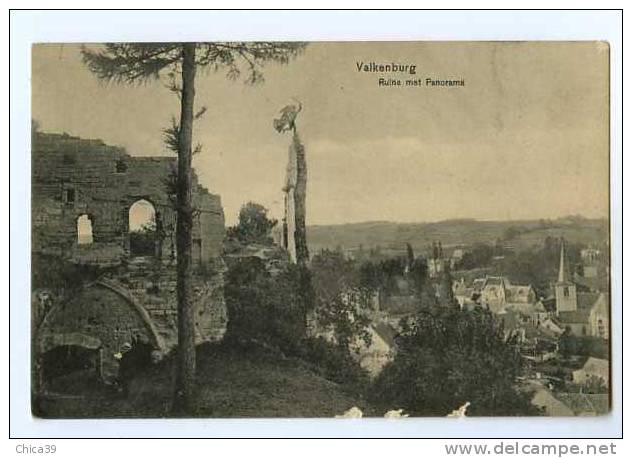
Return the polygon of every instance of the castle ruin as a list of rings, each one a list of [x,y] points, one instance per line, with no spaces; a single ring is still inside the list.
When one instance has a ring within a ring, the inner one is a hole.
[[[133,341],[141,341],[151,345],[156,354],[165,354],[177,344],[177,320],[175,226],[176,219],[174,181],[177,176],[177,157],[131,157],[124,149],[107,145],[99,140],[87,140],[63,134],[34,133],[32,146],[32,255],[104,271],[95,281],[87,282],[70,295],[51,287],[33,291],[34,354],[41,359],[41,366],[46,366],[46,355],[62,347],[90,353],[100,377],[107,380],[116,377],[118,366],[116,356],[122,347]],[[196,273],[194,277],[194,295],[197,309],[196,336],[198,342],[221,339],[227,322],[223,293],[223,264],[221,254],[224,235],[224,216],[220,198],[201,186],[194,175],[193,188],[193,203],[195,210],[192,251]],[[152,226],[147,233],[149,249],[138,251],[133,242],[134,233],[130,226],[132,208],[140,202],[152,211]]]

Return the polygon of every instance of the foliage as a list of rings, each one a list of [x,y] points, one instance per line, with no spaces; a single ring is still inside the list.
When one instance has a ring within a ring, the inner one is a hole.
[[[98,50],[92,50],[84,47],[82,51],[83,60],[90,70],[102,80],[120,83],[141,83],[149,79],[157,79],[164,69],[171,68],[175,71],[179,70],[181,54],[182,43],[108,43]],[[264,81],[262,67],[267,62],[287,63],[304,49],[307,44],[299,42],[282,42],[232,42],[196,43],[196,56],[195,65],[214,71],[225,70],[227,78],[234,80],[243,76],[245,81],[250,84]],[[173,91],[180,91],[176,86]]]
[[[323,377],[340,385],[347,392],[357,394],[364,394],[370,385],[370,379],[368,373],[359,364],[357,360],[352,356],[348,350],[328,341],[321,337],[317,338],[308,338],[303,341],[299,350],[299,356],[305,361],[311,364],[313,370]]]
[[[175,117],[171,117],[170,125],[162,130],[163,136],[163,141],[166,147],[171,151],[177,155],[179,151],[180,133],[180,125]],[[198,143],[192,151],[192,155],[199,154],[202,150],[202,145]],[[194,121],[198,119],[206,112],[206,108],[202,108],[194,117]],[[176,180],[177,178],[177,171],[176,173]]]
[[[422,256],[413,259],[412,254],[409,250],[406,258],[402,257],[384,259],[377,262],[366,261],[359,266],[360,284],[366,287],[380,292],[382,297],[400,294],[398,280],[405,278],[410,289],[407,293],[417,296],[419,306],[435,305],[436,301],[434,287],[429,280],[427,260]],[[446,279],[442,276],[441,280],[450,285],[447,289],[447,295],[452,296],[451,277]]]
[[[507,241],[510,241],[515,239],[521,235],[522,233],[527,232],[527,229],[522,227],[510,226],[503,231],[503,239]]]
[[[408,261],[403,257],[396,257],[394,258],[388,258],[377,262],[367,261],[361,264],[359,268],[359,281],[362,286],[368,288],[381,291],[387,294],[393,293],[397,288],[396,279],[404,275]],[[413,268],[418,272],[426,268],[425,263],[425,259],[421,263],[414,263]]]
[[[363,339],[366,344],[370,344],[370,336],[367,330],[370,321],[367,315],[371,308],[374,290],[363,284],[352,260],[347,260],[341,252],[325,250],[313,257],[311,263],[312,281],[316,302],[316,321],[319,328],[333,331],[336,342],[341,348],[348,348],[350,343],[357,337]]]
[[[156,249],[156,241],[157,233],[156,220],[152,216],[152,219],[144,224],[138,229],[130,231],[129,235],[130,237],[130,252],[136,256],[154,256]]]
[[[588,394],[606,394],[609,392],[608,387],[603,378],[599,377],[595,375],[590,375],[582,385],[582,392]]]
[[[40,289],[50,293],[50,299],[32,304],[31,313],[34,337],[37,328],[54,303],[59,303],[74,295],[87,283],[94,281],[111,269],[90,265],[79,265],[69,262],[58,256],[33,253],[31,259],[31,286],[33,292]]]
[[[592,336],[575,336],[567,328],[559,339],[559,351],[560,355],[566,358],[573,356],[578,356],[593,357],[603,359],[609,359],[609,345],[607,340]]]
[[[444,271],[441,275],[439,279],[438,290],[439,297],[438,298],[439,303],[438,305],[451,307],[454,308],[459,309],[460,307],[458,302],[454,296],[453,285],[453,279],[449,265],[445,265]]]
[[[558,276],[561,239],[549,236],[545,238],[543,245],[514,252],[504,251],[502,247],[483,244],[476,245],[473,249],[466,253],[456,267],[460,270],[467,270],[482,267],[491,267],[490,274],[507,276],[512,282],[522,284],[531,284],[539,296],[546,296],[550,291],[551,282]],[[565,254],[571,275],[578,270],[580,263],[580,252],[583,245],[565,242]],[[503,256],[497,261],[493,260],[493,256]]]
[[[59,294],[66,294],[81,288],[84,284],[95,280],[107,270],[98,266],[83,265],[79,265],[66,261],[58,256],[44,255],[34,253],[31,258],[32,289],[46,288],[55,291]]]
[[[314,298],[318,293],[311,290],[311,273],[298,265],[289,265],[278,276],[272,276],[266,271],[263,261],[257,258],[244,258],[229,268],[225,282],[225,295],[228,311],[228,325],[225,340],[231,347],[244,349],[263,348],[280,352],[279,357],[298,357],[310,365],[311,369],[327,379],[340,384],[349,392],[357,392],[366,388],[368,381],[368,376],[351,354],[348,347],[340,344],[341,340],[334,344],[322,338],[306,338],[306,314],[313,309],[315,303],[322,304],[322,295],[318,301]],[[339,316],[330,317],[335,324],[338,319],[336,329],[339,335],[347,336],[359,331]],[[341,337],[342,341],[348,342],[350,338]],[[348,323],[344,327],[341,323]]]
[[[297,351],[300,340],[305,337],[305,321],[306,309],[309,305],[302,287],[305,281],[299,267],[293,265],[289,266],[277,276],[273,277],[266,269],[263,261],[258,258],[244,258],[232,265],[226,273],[224,291],[228,314],[228,321],[226,339],[239,345],[253,341],[291,353]]]
[[[493,258],[500,251],[493,246],[485,243],[478,243],[465,252],[463,256],[456,266],[456,270],[469,270],[477,268],[486,267],[490,266]]]
[[[403,334],[398,341],[398,351],[393,362],[387,365],[374,384],[371,399],[384,409],[403,408],[412,415],[424,416],[433,415],[443,416],[466,402],[472,403],[468,413],[475,416],[496,415],[522,415],[535,413],[526,395],[518,392],[514,387],[517,379],[523,372],[522,361],[514,342],[506,340],[502,324],[488,311],[480,309],[465,311],[444,308],[424,311],[419,315],[407,334]]]
[[[239,219],[237,225],[228,229],[227,233],[229,237],[235,238],[244,243],[270,243],[270,232],[277,224],[278,220],[268,218],[268,210],[260,204],[253,202],[248,202],[241,207],[239,214]]]

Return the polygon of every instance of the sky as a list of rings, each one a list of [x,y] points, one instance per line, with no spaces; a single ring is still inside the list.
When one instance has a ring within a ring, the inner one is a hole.
[[[202,184],[222,198],[227,224],[234,224],[241,205],[251,200],[265,205],[273,217],[282,218],[284,181],[290,135],[277,133],[271,124],[281,108],[297,99],[304,105],[296,124],[305,147],[308,167],[307,224],[336,224],[369,221],[423,222],[457,218],[496,220],[553,218],[573,214],[595,217],[608,217],[608,46],[597,42],[349,42],[309,43],[304,53],[287,65],[269,64],[264,67],[265,82],[253,86],[230,80],[220,71],[199,71],[196,80],[196,108],[207,107],[207,113],[194,124],[194,142],[204,145],[193,164]],[[80,47],[75,44],[34,45],[32,52],[32,116],[44,132],[62,132],[125,147],[131,155],[168,155],[160,133],[179,112],[179,101],[161,79],[134,86],[106,84],[96,79],[81,62]],[[378,77],[402,79],[464,79],[465,87],[379,87]],[[356,65],[361,62],[416,64],[416,75],[359,72]]]

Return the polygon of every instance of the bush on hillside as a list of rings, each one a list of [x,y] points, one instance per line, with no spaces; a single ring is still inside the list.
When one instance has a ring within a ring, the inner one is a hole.
[[[502,324],[489,311],[478,309],[471,311],[461,311],[447,308],[437,309],[421,312],[407,334],[402,334],[398,340],[398,350],[394,360],[386,366],[374,383],[369,400],[384,410],[402,408],[413,416],[443,416],[467,402],[471,403],[467,415],[482,416],[533,415],[539,412],[530,404],[528,395],[515,389],[517,378],[523,374],[523,363],[517,347],[513,342],[506,340]]]
[[[279,274],[273,277],[266,269],[265,264],[260,258],[253,257],[240,259],[230,267],[226,275],[224,291],[228,314],[226,339],[235,343],[253,341],[277,348],[284,352],[295,352],[300,342],[305,336],[305,330],[307,301],[305,294],[308,288],[304,288],[305,276],[300,267],[293,265],[288,266]]]

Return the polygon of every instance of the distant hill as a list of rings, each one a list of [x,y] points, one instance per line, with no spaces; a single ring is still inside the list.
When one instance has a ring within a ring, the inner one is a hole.
[[[466,246],[481,242],[492,243],[499,239],[517,249],[528,246],[541,244],[547,236],[562,237],[573,243],[600,244],[608,241],[608,223],[606,219],[588,219],[577,215],[551,220],[483,221],[471,219],[456,219],[430,223],[403,223],[380,221],[335,225],[319,225],[309,226],[307,232],[310,250],[313,254],[324,248],[332,249],[339,247],[346,249],[353,249],[362,246],[364,250],[377,246],[392,252],[404,252],[406,243],[410,243],[417,253],[424,251],[435,241],[441,241],[444,248],[449,248]]]

